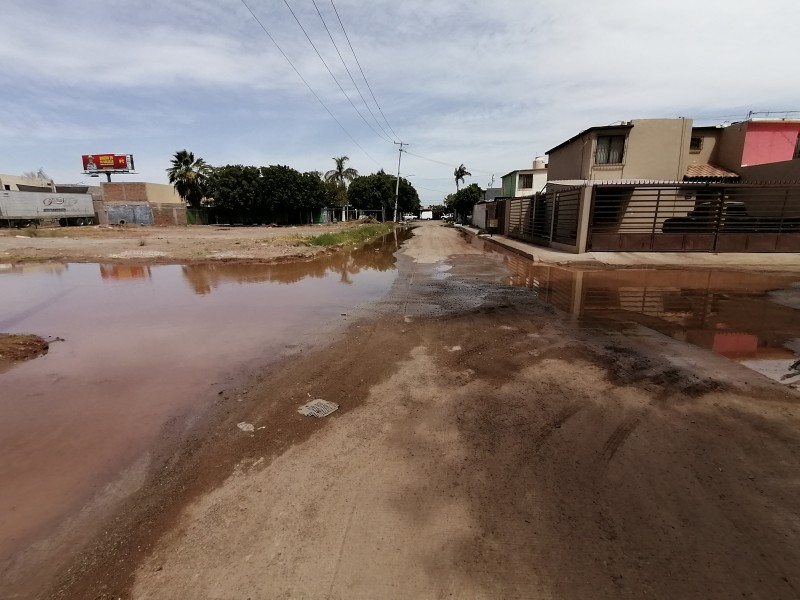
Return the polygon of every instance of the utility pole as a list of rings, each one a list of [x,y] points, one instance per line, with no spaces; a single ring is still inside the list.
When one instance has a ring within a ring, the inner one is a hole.
[[[401,159],[403,151],[403,146],[407,146],[408,144],[401,142],[392,142],[396,145],[399,145],[398,168],[397,175],[395,196],[394,211],[394,222],[398,222],[398,207],[399,189],[400,169]]]

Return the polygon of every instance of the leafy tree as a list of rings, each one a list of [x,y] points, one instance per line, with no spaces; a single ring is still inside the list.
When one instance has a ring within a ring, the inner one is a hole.
[[[336,187],[337,191],[337,204],[344,205],[348,203],[347,196],[347,188],[350,183],[359,176],[357,170],[353,168],[345,167],[345,163],[350,159],[346,155],[339,157],[334,157],[335,168],[326,172],[324,177],[325,181],[333,183]]]
[[[212,169],[202,158],[195,159],[194,154],[185,149],[177,151],[172,159],[170,168],[166,169],[169,179],[169,183],[173,184],[179,196],[193,208],[199,208],[202,200],[206,194],[206,184]]]
[[[377,173],[366,176],[359,177],[352,182],[348,190],[348,197],[351,205],[361,210],[378,210],[387,215],[392,215],[394,210],[394,198],[396,186],[396,176],[387,174],[382,170]],[[420,202],[417,191],[406,179],[401,177],[398,196],[398,209],[399,213],[408,212],[419,212]]]
[[[471,210],[474,205],[483,198],[483,191],[478,185],[473,183],[453,194],[447,196],[446,201],[447,206],[453,210],[460,219],[464,220]]]
[[[454,174],[457,191],[459,190],[459,180],[463,183],[466,176],[470,176],[473,174],[469,173],[463,163],[454,170]]]
[[[238,165],[226,165],[213,170],[208,177],[206,182],[207,194],[211,201],[211,206],[223,222],[236,222],[249,223],[253,222],[253,214],[258,212],[258,207],[261,201],[262,195],[259,170],[257,167]]]

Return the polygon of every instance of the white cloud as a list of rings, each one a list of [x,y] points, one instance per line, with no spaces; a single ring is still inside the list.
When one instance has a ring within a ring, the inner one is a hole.
[[[545,2],[522,0],[485,2],[373,1],[340,0],[337,5],[362,65],[389,121],[415,153],[455,164],[465,163],[482,186],[491,179],[481,171],[504,173],[528,164],[532,158],[586,127],[631,118],[674,116],[707,117],[771,109],[800,110],[800,80],[793,75],[799,50],[796,32],[800,6],[788,0],[765,0],[759,4],[737,5],[719,0],[658,2],[631,0]],[[71,2],[12,0],[4,10],[4,32],[0,39],[0,82],[6,92],[0,102],[0,156],[10,157],[0,171],[46,166],[53,174],[73,172],[74,153],[94,143],[109,151],[136,149],[143,176],[163,181],[163,168],[174,149],[188,147],[216,162],[282,162],[303,169],[326,169],[331,156],[347,153],[362,173],[378,169],[330,119],[238,0],[191,0],[180,3],[75,0]],[[246,0],[344,126],[387,172],[396,170],[396,149],[371,132],[347,103],[281,1]],[[352,87],[311,2],[288,0],[335,74],[348,90]],[[452,168],[406,156],[403,169],[431,189],[452,190]],[[358,72],[328,1],[316,0],[340,49],[357,76]],[[441,193],[423,192],[424,201],[439,201]]]

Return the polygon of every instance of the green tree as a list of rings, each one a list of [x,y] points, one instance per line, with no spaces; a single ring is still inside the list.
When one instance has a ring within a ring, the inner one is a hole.
[[[166,169],[169,179],[169,183],[173,184],[179,196],[193,208],[199,208],[202,200],[206,194],[206,184],[212,169],[202,158],[195,159],[194,154],[184,149],[176,152],[172,159],[171,167]]]
[[[324,176],[325,181],[330,182],[336,186],[337,192],[337,204],[344,205],[348,203],[347,194],[348,184],[355,180],[359,175],[356,169],[344,166],[349,159],[347,156],[341,156],[339,157],[334,157],[335,168],[326,172]]]
[[[466,176],[471,176],[472,174],[468,171],[463,163],[454,170],[454,175],[457,191],[459,190],[459,180],[463,183]]]
[[[239,222],[247,224],[254,222],[254,215],[259,213],[259,207],[262,203],[262,193],[259,170],[257,167],[238,165],[226,165],[213,170],[207,178],[207,194],[210,199],[210,203],[217,217],[224,222],[232,223]]]
[[[350,185],[348,191],[348,197],[351,205],[361,210],[380,210],[388,217],[392,216],[394,208],[394,197],[396,186],[396,177],[388,174],[381,170],[377,173],[355,179]],[[420,201],[416,189],[404,178],[400,178],[400,183],[398,197],[398,209],[399,213],[408,212],[418,212],[420,207]]]
[[[483,198],[483,191],[478,185],[474,183],[460,190],[455,194],[447,195],[446,200],[447,206],[455,212],[459,220],[464,220],[471,211],[474,205]]]

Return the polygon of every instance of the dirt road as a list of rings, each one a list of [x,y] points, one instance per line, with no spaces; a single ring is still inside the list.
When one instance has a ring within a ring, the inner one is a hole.
[[[82,598],[609,598],[797,598],[800,593],[800,396],[736,364],[631,324],[606,326],[574,322],[524,289],[503,285],[508,275],[498,258],[473,249],[453,230],[428,223],[400,250],[398,279],[388,298],[326,348],[272,365],[244,394],[244,402],[220,402],[212,418],[189,435],[179,451],[164,457],[139,495],[107,530],[92,552],[82,555],[43,597]],[[338,402],[340,410],[320,420],[299,415],[296,408],[311,397]],[[253,431],[241,431],[239,423],[253,424]]]

